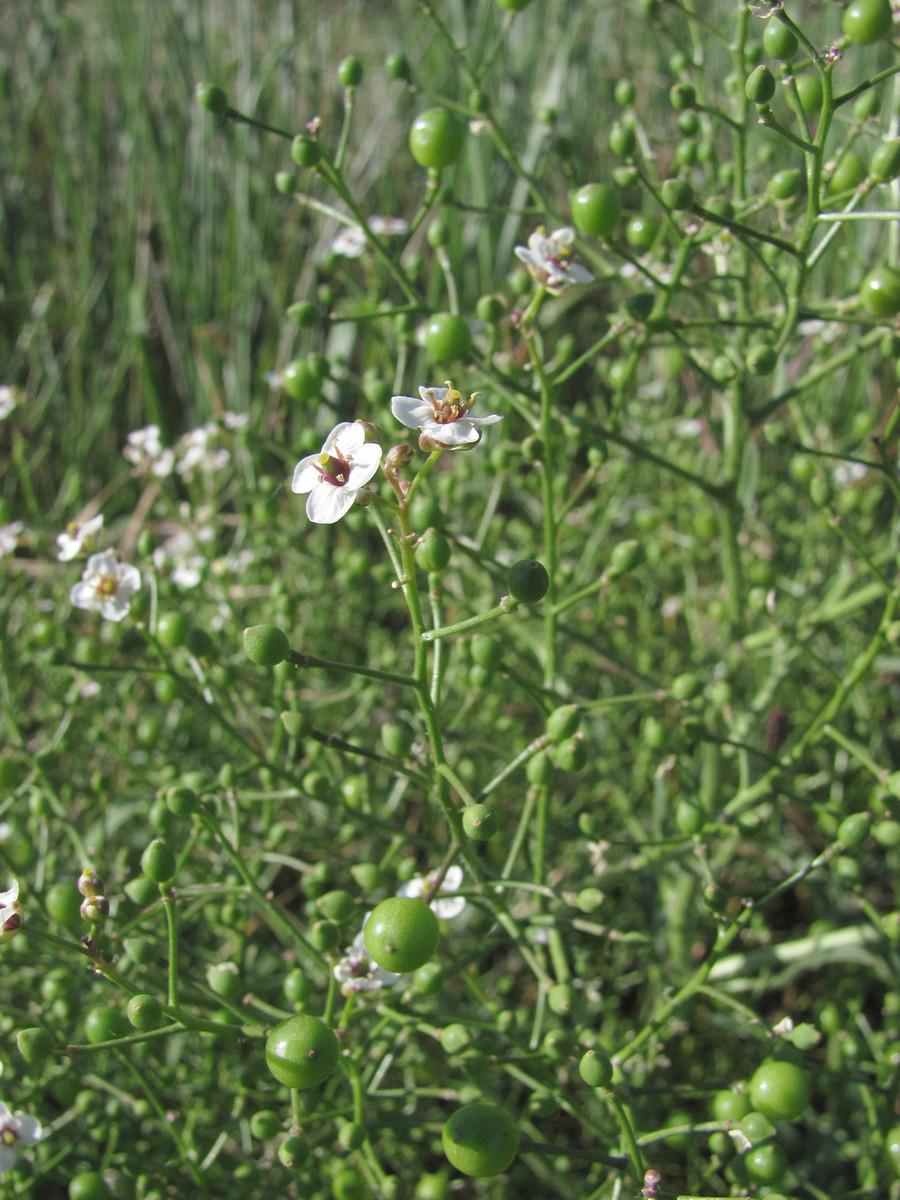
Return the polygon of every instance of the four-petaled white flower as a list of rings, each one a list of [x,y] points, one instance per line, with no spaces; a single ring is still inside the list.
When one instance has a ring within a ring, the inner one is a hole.
[[[452,865],[446,872],[436,895],[430,902],[430,907],[438,918],[449,920],[459,915],[467,905],[464,897],[448,895],[458,890],[463,880],[463,870],[459,865]],[[432,889],[438,872],[432,872],[425,876],[418,875],[401,885],[397,892],[398,896],[419,898]]]
[[[81,524],[73,522],[68,525],[66,531],[57,536],[56,540],[59,547],[58,561],[69,561],[77,557],[83,552],[88,553],[93,547],[95,536],[103,526],[103,514],[98,514]]]
[[[366,441],[366,431],[361,422],[342,422],[332,429],[319,453],[306,456],[295,466],[291,486],[293,493],[307,494],[306,516],[315,523],[331,524],[339,520],[347,513],[378,468],[382,453],[380,445]]]
[[[377,991],[384,987],[392,987],[401,979],[401,975],[384,969],[376,964],[369,956],[364,943],[364,931],[359,932],[343,957],[334,967],[334,977],[341,986],[342,994],[347,995],[370,991]]]
[[[367,244],[366,236],[361,226],[357,224],[347,225],[333,240],[330,247],[334,254],[350,258],[359,258],[363,253]],[[403,234],[408,231],[408,222],[402,218],[374,216],[368,220],[369,229],[378,236]]]
[[[19,889],[18,880],[13,880],[12,886],[5,892],[0,894],[0,944],[10,941],[19,932],[23,911],[23,905],[18,901]]]
[[[438,445],[445,448],[473,445],[481,439],[483,427],[493,425],[503,419],[501,415],[491,414],[481,417],[472,417],[467,414],[469,409],[480,393],[473,393],[468,400],[462,402],[461,395],[448,379],[443,387],[419,387],[420,400],[406,396],[393,396],[391,402],[391,410],[396,419],[409,428],[418,429]]]
[[[18,1151],[22,1146],[32,1144],[38,1141],[41,1135],[41,1125],[35,1117],[19,1112],[10,1112],[4,1103],[0,1101],[0,1174],[10,1171],[14,1166]]]
[[[105,619],[119,621],[128,613],[131,599],[141,587],[141,578],[138,569],[132,565],[119,563],[111,552],[103,552],[93,555],[88,559],[82,579],[70,589],[70,601],[74,606],[100,612]]]
[[[559,294],[573,283],[587,283],[593,281],[594,275],[580,264],[569,261],[571,256],[570,247],[575,238],[574,230],[569,227],[559,228],[548,236],[542,226],[529,237],[528,247],[516,246],[515,251],[518,258],[525,263],[533,278],[553,294]]]
[[[0,525],[0,557],[14,553],[18,545],[18,539],[23,530],[24,526],[21,521],[15,521],[10,524],[4,525]]]

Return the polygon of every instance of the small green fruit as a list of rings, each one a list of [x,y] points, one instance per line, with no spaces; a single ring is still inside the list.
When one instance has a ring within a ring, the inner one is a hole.
[[[464,831],[469,838],[476,841],[489,841],[497,831],[498,825],[496,810],[488,804],[475,804],[467,807],[462,816],[462,822]]]
[[[272,667],[286,660],[290,652],[290,644],[283,630],[273,625],[266,625],[247,627],[243,633],[243,648],[248,658],[257,665]]]
[[[367,952],[378,965],[389,971],[403,973],[413,971],[431,959],[440,941],[440,929],[437,918],[429,906],[421,899],[410,897],[392,897],[376,905],[364,928],[364,941]]]
[[[312,1088],[322,1083],[336,1070],[340,1053],[338,1041],[333,1031],[320,1018],[306,1014],[298,1014],[282,1022],[271,1031],[266,1042],[266,1061],[270,1071],[280,1083],[296,1089]]]
[[[502,1109],[484,1102],[476,1102],[456,1110],[445,1125],[442,1136],[444,1152],[450,1163],[463,1173],[476,1178],[486,1178],[500,1174],[510,1166],[517,1154],[519,1141],[518,1131],[511,1117]]]
[[[590,1087],[599,1088],[608,1088],[613,1078],[613,1067],[611,1059],[606,1053],[595,1047],[585,1052],[579,1063],[579,1072],[582,1078]]]
[[[154,839],[144,850],[141,860],[141,868],[144,875],[157,884],[166,883],[174,877],[176,870],[176,860],[174,855],[161,839]]]
[[[544,565],[534,560],[520,560],[510,568],[507,579],[508,590],[513,599],[521,603],[528,604],[535,603],[542,599],[549,589],[549,576]]]

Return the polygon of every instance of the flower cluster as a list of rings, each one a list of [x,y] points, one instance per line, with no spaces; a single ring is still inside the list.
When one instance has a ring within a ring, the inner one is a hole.
[[[141,577],[137,568],[131,565],[118,562],[114,554],[108,551],[92,555],[88,560],[81,581],[70,589],[70,602],[76,607],[97,611],[107,620],[121,621],[130,610],[130,601],[141,587]]]
[[[570,261],[571,253],[570,247],[575,237],[574,230],[569,227],[563,227],[548,235],[541,227],[529,237],[528,246],[515,246],[515,254],[525,265],[532,277],[552,294],[559,294],[572,284],[592,282],[594,275],[580,264]]]
[[[216,444],[223,428],[213,421],[184,434],[178,441],[174,449],[163,447],[158,426],[154,424],[129,434],[123,452],[124,457],[133,465],[136,474],[148,474],[161,478],[177,473],[190,482],[198,470],[205,474],[211,474],[226,467],[231,457],[230,450]],[[247,425],[247,415],[227,412],[223,418],[225,429],[232,431]]]
[[[18,545],[18,539],[24,528],[23,522],[19,521],[15,521],[10,524],[4,525],[0,525],[0,557],[14,553]]]

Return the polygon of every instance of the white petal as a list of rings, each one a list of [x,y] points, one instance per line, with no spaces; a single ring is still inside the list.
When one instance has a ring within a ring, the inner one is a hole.
[[[569,246],[574,240],[575,236],[573,228],[569,227],[562,227],[551,234],[549,239],[557,244],[557,246]]]
[[[463,881],[464,875],[462,867],[457,864],[449,866],[440,889],[441,893],[449,892],[453,892],[459,889]]]
[[[394,396],[391,401],[391,410],[393,415],[401,424],[414,429],[422,428],[425,422],[433,418],[433,409],[432,405],[410,397],[402,396]]]
[[[365,432],[360,424],[356,422],[341,422],[331,430],[322,447],[322,453],[332,453],[336,441],[341,451],[346,454],[346,450],[351,450],[362,444],[365,440]]]
[[[455,421],[442,424],[432,421],[424,431],[437,441],[447,446],[459,446],[477,442],[480,436],[477,429],[469,418],[462,417]]]
[[[304,494],[310,491],[322,477],[315,467],[320,455],[315,454],[304,457],[295,467],[291,485],[292,492],[299,494]]]
[[[19,1113],[15,1113],[13,1117],[17,1120],[18,1128],[18,1138],[24,1142],[36,1142],[41,1137],[41,1126],[39,1121],[31,1115]]]
[[[4,1145],[0,1144],[0,1174],[4,1173],[13,1169],[16,1159],[16,1154],[15,1150]]]
[[[417,898],[423,894],[426,886],[425,880],[420,876],[415,876],[400,886],[397,891],[398,896]]]
[[[493,425],[503,420],[503,416],[499,414],[489,414],[485,416],[475,417],[468,416],[465,418],[468,422],[476,427],[481,427]]]
[[[351,468],[346,487],[357,491],[367,483],[376,472],[380,464],[382,452],[381,447],[373,443],[366,443],[354,452],[351,462]]]
[[[13,904],[18,898],[19,894],[19,885],[17,880],[13,880],[11,887],[5,892],[0,894],[0,906],[5,906]],[[0,1108],[5,1108],[5,1106],[0,1105]],[[0,1113],[0,1119],[2,1119],[2,1113]]]
[[[306,515],[313,523],[332,524],[340,520],[353,505],[358,492],[345,486],[334,486],[323,481],[309,493],[306,504]]]
[[[458,896],[443,897],[440,893],[438,898],[433,901],[430,906],[435,915],[441,919],[450,920],[456,917],[463,911],[466,906],[466,902],[464,897]]]
[[[81,582],[74,585],[70,590],[69,600],[72,605],[81,608],[91,610],[99,609],[100,605],[99,597],[96,589],[90,582]]]

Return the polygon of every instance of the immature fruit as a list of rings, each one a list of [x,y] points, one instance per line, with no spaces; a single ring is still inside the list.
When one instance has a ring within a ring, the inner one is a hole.
[[[782,61],[790,61],[797,53],[799,46],[799,42],[797,37],[790,28],[776,17],[773,17],[765,23],[763,35],[763,45],[766,52],[772,58]]]
[[[808,73],[797,76],[796,83],[802,109],[807,116],[813,116],[818,114],[821,107],[823,93],[821,80],[818,73]]]
[[[220,115],[225,113],[229,108],[227,97],[224,91],[216,85],[202,82],[196,85],[196,97],[200,105],[208,111]]]
[[[292,1088],[303,1089],[319,1086],[336,1070],[340,1052],[337,1038],[331,1029],[318,1017],[300,1013],[280,1023],[270,1033],[266,1042],[266,1061],[270,1071],[280,1083]]]
[[[424,570],[430,572],[442,571],[447,565],[451,556],[450,544],[444,534],[434,528],[429,528],[424,534],[420,543],[416,548],[415,553],[416,563]]]
[[[283,1166],[290,1168],[299,1168],[304,1164],[309,1155],[309,1146],[305,1139],[297,1135],[289,1135],[278,1145],[278,1157]]]
[[[605,1052],[595,1047],[585,1052],[579,1063],[579,1072],[582,1078],[590,1087],[599,1088],[606,1088],[610,1085],[613,1075],[612,1061]]]
[[[289,362],[282,372],[282,385],[286,393],[292,398],[298,401],[304,402],[318,397],[321,391],[321,379],[311,363],[306,359],[300,359]]]
[[[80,896],[73,882],[57,882],[48,889],[45,898],[45,902],[48,914],[53,920],[66,925],[74,925],[80,921]]]
[[[891,317],[900,312],[900,271],[888,266],[883,266],[870,271],[862,281],[859,292],[859,303],[871,315],[877,317]]]
[[[176,870],[176,860],[174,855],[161,839],[154,839],[146,848],[141,859],[141,869],[144,875],[155,883],[165,883],[172,879]]]
[[[314,138],[304,135],[297,135],[293,140],[291,148],[291,155],[296,164],[307,168],[315,168],[321,160],[321,149],[318,142]]]
[[[445,1125],[442,1137],[444,1152],[451,1164],[465,1174],[478,1178],[492,1177],[506,1170],[515,1158],[518,1149],[519,1135],[515,1123],[506,1111],[485,1102],[476,1102],[456,1110]]]
[[[549,576],[544,565],[534,560],[520,560],[510,568],[507,579],[508,590],[513,599],[524,604],[536,603],[545,596],[549,588]]]
[[[170,649],[175,649],[185,644],[190,630],[190,621],[182,611],[162,613],[157,622],[156,633],[158,639],[163,646]]]
[[[724,1089],[715,1093],[712,1103],[712,1112],[715,1119],[719,1121],[739,1121],[751,1111],[752,1106],[749,1097],[745,1092]]]
[[[462,822],[464,831],[469,838],[476,841],[486,841],[493,837],[497,830],[498,824],[496,811],[492,806],[485,804],[475,804],[467,807],[462,815]]]
[[[893,139],[882,142],[873,153],[870,165],[870,170],[873,177],[880,182],[886,182],[896,177],[900,172],[900,139]]]
[[[273,667],[286,659],[290,651],[290,643],[282,630],[273,625],[257,625],[245,629],[243,633],[243,648],[248,658],[257,665]]]
[[[54,1048],[54,1040],[49,1031],[41,1027],[20,1029],[16,1035],[17,1046],[22,1056],[29,1064],[36,1065],[48,1058]]]
[[[125,1018],[118,1009],[105,1006],[99,1006],[89,1010],[85,1018],[84,1026],[86,1039],[92,1044],[96,1044],[126,1036],[130,1031]]]
[[[436,107],[424,112],[417,117],[410,130],[409,141],[411,153],[418,164],[426,168],[441,169],[454,163],[460,157],[465,137],[465,125],[446,108]]]
[[[341,61],[337,69],[338,80],[343,87],[349,88],[358,86],[362,79],[363,69],[361,62],[354,56],[348,56]]]
[[[262,1140],[267,1140],[276,1136],[282,1129],[282,1116],[273,1110],[263,1110],[255,1111],[250,1119],[250,1129],[252,1137]]]
[[[639,215],[630,219],[626,226],[626,239],[630,247],[639,253],[647,252],[652,246],[659,230],[659,223],[655,218]]]
[[[610,238],[615,231],[621,218],[622,208],[621,201],[616,190],[608,184],[591,183],[582,187],[573,196],[571,202],[572,219],[577,229],[588,236]]]
[[[70,1178],[68,1185],[68,1192],[70,1200],[103,1200],[111,1195],[101,1173],[93,1171],[78,1172]]]
[[[772,1120],[794,1120],[803,1113],[809,1102],[811,1089],[808,1074],[804,1069],[791,1062],[768,1059],[763,1062],[754,1074],[750,1082],[750,1098],[755,1110]]]
[[[772,98],[775,92],[776,86],[775,80],[769,68],[762,63],[754,69],[747,78],[745,84],[745,94],[750,101],[758,105],[767,104]]]
[[[760,1184],[773,1184],[778,1182],[782,1177],[787,1169],[787,1159],[784,1151],[777,1141],[771,1141],[763,1145],[753,1147],[745,1153],[743,1161],[744,1169],[748,1177],[752,1182]]]
[[[661,195],[664,204],[675,211],[681,211],[690,208],[694,199],[693,189],[687,180],[675,178],[667,180],[662,184]]]
[[[398,52],[388,56],[385,61],[385,68],[387,73],[392,79],[399,80],[409,80],[411,77],[411,70],[409,62],[405,54]]]
[[[891,29],[893,19],[890,0],[854,0],[844,12],[842,20],[842,29],[851,42],[862,45],[870,45],[887,36]]]
[[[440,939],[440,930],[437,917],[423,900],[411,897],[392,897],[377,904],[364,927],[364,940],[366,949],[372,959],[386,970],[398,973],[414,971],[432,958]]]
[[[437,313],[426,322],[424,338],[426,348],[432,357],[441,362],[449,362],[458,360],[467,356],[471,348],[472,338],[471,331],[467,322],[461,315],[449,313]]]
[[[162,1018],[162,1007],[160,1002],[155,996],[148,994],[138,994],[131,997],[126,1008],[126,1014],[129,1021],[134,1028],[140,1031],[152,1030],[158,1026]]]

